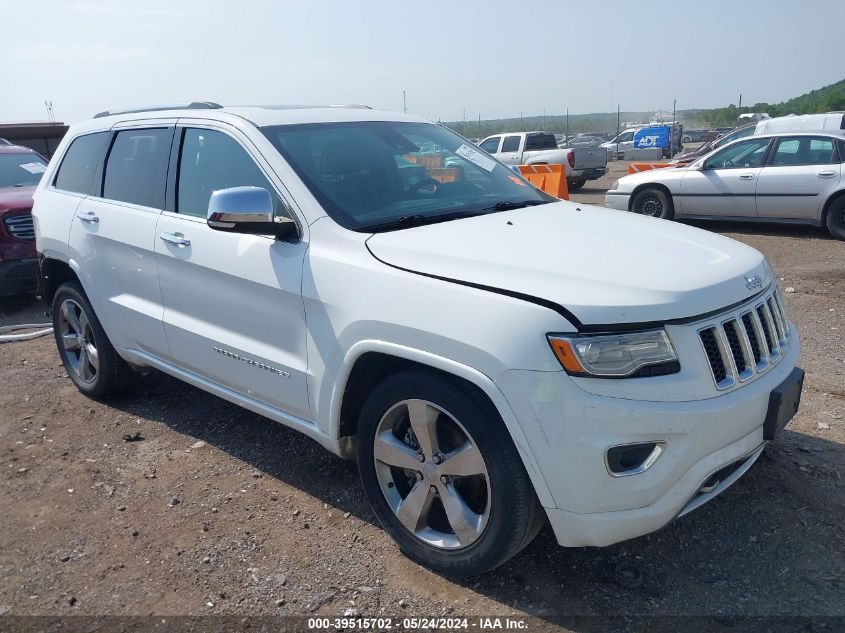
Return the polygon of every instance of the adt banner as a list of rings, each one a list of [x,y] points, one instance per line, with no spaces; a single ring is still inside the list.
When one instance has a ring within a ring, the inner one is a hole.
[[[639,149],[656,148],[654,147],[665,148],[669,147],[671,126],[657,126],[640,129],[636,132],[633,141],[635,148]]]

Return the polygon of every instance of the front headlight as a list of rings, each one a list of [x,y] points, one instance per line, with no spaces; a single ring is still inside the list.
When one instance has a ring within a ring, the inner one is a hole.
[[[620,180],[616,180],[612,185],[610,188],[610,190],[617,190],[619,187]]]
[[[613,334],[581,335],[562,335],[548,334],[548,340],[554,353],[565,370],[572,375],[611,378],[619,378],[664,375],[681,371],[678,358],[664,329]]]

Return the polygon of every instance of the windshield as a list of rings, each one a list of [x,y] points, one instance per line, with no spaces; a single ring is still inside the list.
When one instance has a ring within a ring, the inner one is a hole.
[[[46,168],[47,164],[39,155],[31,153],[0,154],[0,188],[32,186],[37,185]]]
[[[261,130],[280,152],[333,219],[346,228],[359,231],[388,230],[555,201],[551,196],[547,195],[470,143],[447,129],[435,124],[400,122],[353,122],[287,125],[266,127]]]

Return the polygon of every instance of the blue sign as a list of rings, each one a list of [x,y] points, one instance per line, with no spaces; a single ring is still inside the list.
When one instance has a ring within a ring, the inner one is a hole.
[[[670,138],[671,126],[657,126],[640,129],[636,132],[633,139],[634,147],[638,149],[659,148],[667,148],[670,144]]]

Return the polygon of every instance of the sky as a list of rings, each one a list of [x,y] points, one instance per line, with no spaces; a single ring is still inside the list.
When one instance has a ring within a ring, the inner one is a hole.
[[[71,122],[88,118],[100,110],[210,100],[226,105],[363,103],[381,109],[402,111],[405,90],[408,112],[435,120],[483,119],[551,114],[596,112],[670,110],[676,98],[678,109],[718,107],[733,103],[778,102],[845,78],[845,58],[841,47],[845,10],[844,0],[663,2],[638,1],[430,0],[294,0],[166,0],[0,0],[0,122],[46,120],[45,100],[52,100],[56,119]]]

